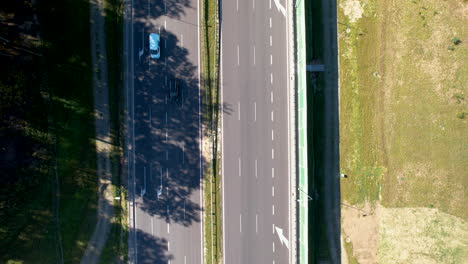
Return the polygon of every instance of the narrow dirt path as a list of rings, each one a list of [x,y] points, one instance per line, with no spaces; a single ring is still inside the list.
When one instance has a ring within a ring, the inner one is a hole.
[[[103,248],[107,240],[108,234],[111,226],[110,222],[113,216],[113,198],[111,180],[111,171],[110,154],[112,147],[111,143],[110,130],[109,100],[106,44],[105,31],[104,0],[90,0],[90,19],[91,47],[93,70],[93,84],[94,98],[95,120],[95,138],[97,158],[98,194],[97,222],[93,234],[88,243],[87,248],[81,260],[81,264],[89,264],[98,263]]]

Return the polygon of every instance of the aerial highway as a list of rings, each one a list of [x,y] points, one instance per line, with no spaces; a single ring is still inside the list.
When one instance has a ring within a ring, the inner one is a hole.
[[[222,129],[223,207],[223,255],[225,264],[254,263],[290,263],[290,229],[291,225],[290,208],[289,132],[288,78],[287,9],[285,0],[234,0],[221,2],[221,87],[223,112],[222,117]]]
[[[203,263],[202,230],[201,162],[199,51],[199,8],[197,0],[127,0],[126,5],[124,32],[125,72],[125,102],[127,113],[126,155],[129,196],[129,263]],[[150,57],[149,38],[151,32],[159,36],[158,56]],[[177,92],[173,92],[177,85]]]

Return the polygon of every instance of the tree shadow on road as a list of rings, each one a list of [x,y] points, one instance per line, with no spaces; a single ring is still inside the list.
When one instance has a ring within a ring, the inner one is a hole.
[[[165,239],[156,237],[141,230],[137,230],[138,244],[138,263],[159,264],[165,264],[169,263],[169,261],[174,259],[173,255],[168,254],[168,241]]]
[[[175,33],[161,29],[160,35],[161,55],[160,59],[151,59],[147,56],[148,52],[146,46],[144,54],[135,67],[135,138],[136,160],[135,174],[136,180],[136,199],[139,207],[148,214],[162,220],[188,226],[195,222],[200,222],[202,207],[198,204],[201,179],[201,154],[200,143],[199,88],[198,69],[196,65],[196,54],[190,54],[189,50],[182,46],[182,41]],[[161,26],[152,21],[154,17],[144,20],[145,14],[141,14],[142,19],[135,19],[137,27],[145,27],[144,32],[158,32]],[[188,1],[176,1],[166,6],[169,14],[180,18],[183,14],[176,12],[179,7],[187,8]],[[180,85],[180,94],[177,99],[171,96],[170,91],[177,79]]]

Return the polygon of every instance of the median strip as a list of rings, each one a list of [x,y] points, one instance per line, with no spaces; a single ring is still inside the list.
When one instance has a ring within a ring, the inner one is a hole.
[[[219,88],[219,62],[220,58],[219,51],[219,36],[218,1],[214,0],[202,0],[200,12],[201,46],[201,65],[202,117],[202,137],[203,146],[202,153],[204,158],[203,171],[203,200],[204,256],[204,263],[210,264],[215,263],[222,263],[221,207],[221,192],[220,163],[221,159],[220,144],[220,115],[219,111],[220,107]]]

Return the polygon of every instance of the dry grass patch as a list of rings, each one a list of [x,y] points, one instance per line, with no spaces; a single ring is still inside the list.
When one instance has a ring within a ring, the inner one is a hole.
[[[447,263],[466,263],[468,256],[468,225],[466,221],[451,215],[441,212],[437,209],[423,208],[382,208],[380,219],[379,253],[378,260],[379,263],[422,263],[426,264]]]
[[[371,206],[367,204],[361,208],[371,214],[348,207],[344,207],[342,211],[345,246],[351,249],[348,253],[350,259],[354,258],[360,264],[383,263],[387,264],[394,263],[462,263],[468,256],[468,223],[462,219],[442,212],[437,209],[425,208],[385,208],[375,204]]]

